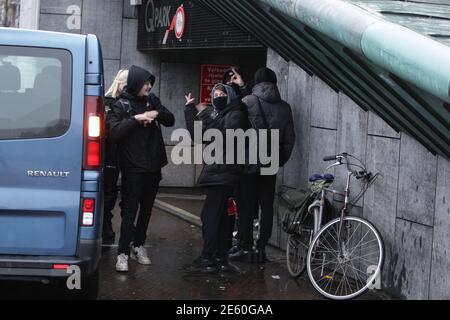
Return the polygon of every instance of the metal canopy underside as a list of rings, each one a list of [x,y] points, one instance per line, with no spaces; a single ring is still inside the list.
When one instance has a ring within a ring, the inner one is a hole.
[[[450,107],[441,100],[390,73],[337,42],[302,23],[254,0],[223,0],[219,1],[203,0],[193,0],[229,22],[254,36],[263,44],[275,50],[285,59],[294,62],[311,75],[316,75],[337,91],[341,91],[353,99],[361,108],[372,111],[381,117],[395,130],[408,133],[420,142],[432,152],[450,159]],[[390,11],[402,1],[345,0],[349,2],[358,2],[358,6],[372,6],[369,10],[391,3]],[[443,35],[437,37],[445,41],[445,29],[432,22],[427,30],[434,30],[435,34],[442,31]],[[427,7],[431,12],[434,5],[423,2],[440,3],[440,0],[423,0],[413,4]],[[440,7],[446,7],[450,17],[450,5]],[[398,14],[408,21],[408,15]],[[382,16],[385,20],[395,15]],[[417,31],[412,25],[407,25],[403,25]],[[412,10],[419,11],[416,6]],[[407,5],[414,5],[409,1]],[[416,16],[410,18],[415,20]]]

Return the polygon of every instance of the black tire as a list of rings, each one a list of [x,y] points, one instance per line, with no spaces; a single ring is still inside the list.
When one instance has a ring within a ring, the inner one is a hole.
[[[79,293],[80,299],[85,300],[97,300],[99,291],[100,274],[98,266],[97,268],[93,274],[89,276],[82,279],[82,288],[80,292]]]
[[[100,273],[98,267],[92,274],[88,276],[82,277],[81,282],[81,289],[79,290],[73,289],[75,290],[70,290],[66,289],[66,297],[71,300],[96,300],[98,297],[99,289]],[[63,285],[66,285],[65,281]]]
[[[308,253],[310,243],[313,237],[313,216],[308,212],[303,218],[295,233],[289,235],[286,246],[286,255],[288,272],[293,278],[297,278],[301,276],[306,270],[307,255]]]

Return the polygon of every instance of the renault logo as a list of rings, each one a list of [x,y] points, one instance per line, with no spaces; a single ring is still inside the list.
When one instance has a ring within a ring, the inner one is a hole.
[[[70,172],[56,171],[41,171],[43,170],[36,171],[32,170],[28,170],[27,172],[27,176],[30,177],[39,177],[58,178],[67,178],[70,174]]]

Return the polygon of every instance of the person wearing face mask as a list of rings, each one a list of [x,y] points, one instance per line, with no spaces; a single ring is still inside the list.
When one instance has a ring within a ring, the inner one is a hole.
[[[203,249],[200,257],[191,264],[184,267],[186,271],[191,272],[213,273],[219,271],[227,272],[234,268],[228,264],[228,252],[229,248],[228,239],[227,206],[229,200],[245,166],[237,164],[236,159],[233,164],[223,164],[217,163],[205,164],[196,185],[206,188],[207,196],[203,207],[201,216],[203,227]],[[246,108],[231,86],[219,84],[212,89],[213,108],[202,105],[194,105],[195,100],[190,93],[186,98],[185,118],[187,127],[193,137],[194,121],[202,121],[203,132],[209,129],[218,129],[223,135],[223,146],[215,146],[223,149],[223,158],[225,163],[226,155],[226,142],[225,133],[227,129],[248,129],[248,118]],[[205,143],[213,144],[218,142],[213,141]]]
[[[121,214],[122,218],[116,270],[120,272],[127,272],[129,257],[144,265],[148,265],[152,263],[144,247],[153,205],[161,179],[161,169],[168,164],[166,152],[161,130],[161,125],[169,127],[173,126],[175,122],[174,116],[163,106],[158,98],[150,92],[155,82],[155,77],[143,68],[132,66],[129,70],[127,84],[119,99],[112,107],[111,120],[111,138],[118,143],[122,176],[122,197]],[[139,214],[134,231],[134,224],[139,208]],[[133,247],[130,253],[130,245],[133,241]]]

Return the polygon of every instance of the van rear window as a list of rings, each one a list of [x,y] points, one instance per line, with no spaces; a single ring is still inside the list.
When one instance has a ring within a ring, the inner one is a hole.
[[[69,129],[71,108],[72,56],[67,50],[25,47],[0,46],[0,140],[28,139],[39,138],[49,138],[63,135]]]

